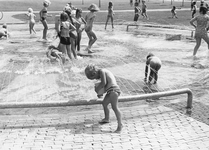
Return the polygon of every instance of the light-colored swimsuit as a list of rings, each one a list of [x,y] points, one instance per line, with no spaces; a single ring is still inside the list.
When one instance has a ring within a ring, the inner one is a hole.
[[[200,16],[196,16],[195,19],[197,21],[197,25],[195,33],[195,37],[204,38],[205,38],[209,39],[206,28],[207,28],[208,23],[209,19],[209,16],[207,15],[198,15]]]

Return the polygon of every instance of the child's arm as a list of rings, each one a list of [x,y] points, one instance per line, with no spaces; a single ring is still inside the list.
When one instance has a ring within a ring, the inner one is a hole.
[[[150,59],[151,58],[147,59],[145,69],[145,76],[144,81],[146,82],[147,77],[148,73],[148,66],[150,63]]]
[[[76,30],[76,27],[70,23],[70,31],[69,29],[70,32]]]
[[[195,26],[194,21],[196,21],[196,17],[195,17],[190,20],[190,24],[195,28],[196,28],[196,24]]]
[[[98,94],[99,90],[100,90],[105,87],[106,83],[107,84],[105,72],[101,69],[100,72],[101,83],[96,87],[95,86],[95,90]]]

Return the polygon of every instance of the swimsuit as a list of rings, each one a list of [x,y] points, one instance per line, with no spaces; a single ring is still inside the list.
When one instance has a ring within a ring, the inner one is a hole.
[[[110,94],[112,92],[116,92],[118,95],[119,96],[121,92],[120,88],[117,86],[112,86],[106,90],[107,94],[106,95]]]

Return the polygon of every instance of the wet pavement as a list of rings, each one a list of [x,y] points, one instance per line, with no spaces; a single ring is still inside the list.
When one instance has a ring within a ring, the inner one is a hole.
[[[111,122],[107,124],[101,125],[97,122],[103,118],[102,106],[98,105],[88,106],[61,107],[51,108],[0,109],[0,149],[5,150],[69,150],[82,149],[91,150],[107,149],[154,150],[190,150],[209,150],[209,112],[207,99],[202,100],[205,105],[196,99],[193,103],[192,115],[187,115],[185,112],[186,97],[179,97],[178,100],[171,102],[173,103],[159,102],[145,102],[147,101],[119,103],[123,117],[123,129],[121,133],[113,133],[117,126],[116,119],[112,110],[111,111]],[[184,33],[189,37],[190,30]]]

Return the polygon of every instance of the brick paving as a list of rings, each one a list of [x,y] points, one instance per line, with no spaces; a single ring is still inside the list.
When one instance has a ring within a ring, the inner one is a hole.
[[[15,109],[7,110],[2,110],[2,114],[0,116],[0,134],[1,132],[0,141],[0,149],[5,150],[46,150],[50,149],[55,150],[84,149],[88,150],[109,149],[124,149],[161,150],[168,150],[172,149],[185,150],[209,149],[209,126],[206,124],[198,121],[184,114],[164,106],[160,106],[139,105],[141,106],[122,107],[121,109],[123,116],[123,121],[124,127],[121,134],[113,133],[117,126],[116,120],[112,110],[111,111],[111,123],[102,125],[98,124],[98,121],[102,119],[103,115],[102,109],[73,111],[72,112],[70,107],[58,108],[51,108],[47,111],[43,109],[36,109],[34,112],[29,109],[24,109],[16,111]]]

